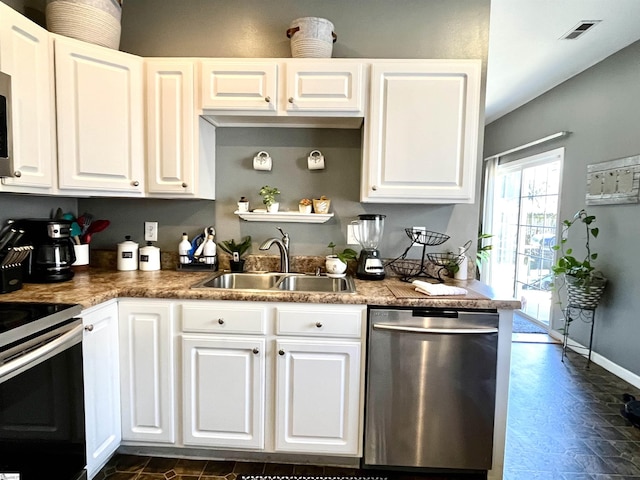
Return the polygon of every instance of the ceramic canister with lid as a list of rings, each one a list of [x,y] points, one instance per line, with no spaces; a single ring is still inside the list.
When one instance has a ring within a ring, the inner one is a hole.
[[[131,236],[125,236],[125,241],[118,244],[117,247],[117,270],[124,271],[138,270],[138,251],[139,247],[138,243],[131,241]]]
[[[146,246],[139,248],[139,269],[145,271],[149,271],[160,270],[160,249],[152,245],[152,242],[148,241]]]

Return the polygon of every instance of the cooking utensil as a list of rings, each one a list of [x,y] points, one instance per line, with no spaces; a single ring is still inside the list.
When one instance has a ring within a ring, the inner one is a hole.
[[[93,220],[93,215],[87,212],[84,212],[78,219],[79,226],[81,227],[81,235],[86,233],[91,224]]]
[[[92,234],[100,232],[107,228],[110,224],[110,220],[103,220],[99,219],[92,222],[87,231],[82,237],[82,242],[87,244],[91,242]]]

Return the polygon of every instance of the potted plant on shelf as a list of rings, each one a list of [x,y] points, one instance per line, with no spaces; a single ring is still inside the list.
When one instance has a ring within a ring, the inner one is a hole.
[[[230,268],[232,272],[243,272],[245,260],[242,257],[248,250],[251,246],[251,236],[244,236],[239,243],[236,243],[234,239],[224,241],[217,243],[222,250],[231,255]]]
[[[259,193],[263,198],[263,204],[267,207],[267,211],[271,213],[277,212],[279,208],[279,202],[276,201],[276,195],[279,195],[281,193],[277,187],[270,187],[269,185],[265,185],[260,189]]]
[[[346,248],[340,252],[335,251],[336,246],[334,242],[330,242],[327,247],[331,249],[332,254],[325,256],[325,265],[327,276],[339,277],[344,276],[348,265],[348,260],[357,260],[357,252],[350,248]]]
[[[329,208],[331,200],[323,195],[318,199],[313,199],[313,207],[314,213],[319,214],[326,214],[329,212]]]
[[[596,308],[605,288],[607,280],[601,271],[597,270],[592,262],[598,258],[598,254],[591,251],[590,239],[598,237],[599,231],[598,227],[593,226],[596,220],[595,215],[590,215],[583,209],[576,213],[571,220],[564,220],[561,241],[552,247],[555,251],[559,251],[560,255],[552,267],[554,278],[554,287],[558,292],[560,287],[566,286],[569,307],[591,309]],[[576,224],[584,226],[585,236],[585,254],[582,260],[575,258],[573,248],[567,247],[569,229]],[[557,284],[560,279],[564,280],[562,284]]]
[[[312,202],[309,198],[304,198],[299,201],[299,212],[305,214],[310,214],[312,210]]]

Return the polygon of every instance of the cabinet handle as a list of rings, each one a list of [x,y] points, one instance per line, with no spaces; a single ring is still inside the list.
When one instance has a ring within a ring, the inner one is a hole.
[[[85,332],[86,331],[89,332],[93,331],[94,328],[93,324],[89,324],[84,327]]]
[[[135,187],[138,187],[140,183],[138,182],[140,181],[132,181],[132,185]]]
[[[20,178],[22,175],[21,171],[18,170],[14,172],[14,176],[18,178]]]
[[[322,328],[323,326],[324,325],[320,322],[316,322],[315,326],[318,328]]]
[[[259,349],[256,347],[257,348],[253,348],[252,352],[255,354],[258,354],[259,353]]]
[[[187,188],[188,184],[185,182],[183,182],[182,185],[183,188]]]
[[[375,185],[374,185],[371,187],[373,191],[375,191],[379,188]]]
[[[265,97],[265,102],[270,103],[271,101],[271,100],[270,96],[266,96],[268,97]]]
[[[285,351],[282,349],[280,349],[278,353],[280,356],[284,356],[285,355]]]
[[[220,318],[217,320],[218,324],[223,325],[225,323],[223,318]]]
[[[289,97],[288,100],[288,102],[292,104],[294,103],[294,99],[293,97]]]

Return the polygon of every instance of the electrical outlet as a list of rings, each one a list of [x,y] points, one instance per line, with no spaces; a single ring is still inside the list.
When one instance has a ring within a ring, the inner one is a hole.
[[[158,241],[158,222],[145,222],[144,227],[144,237],[145,241]]]
[[[356,245],[359,243],[356,239],[354,231],[355,229],[355,225],[349,224],[347,226],[347,244],[350,245]]]

